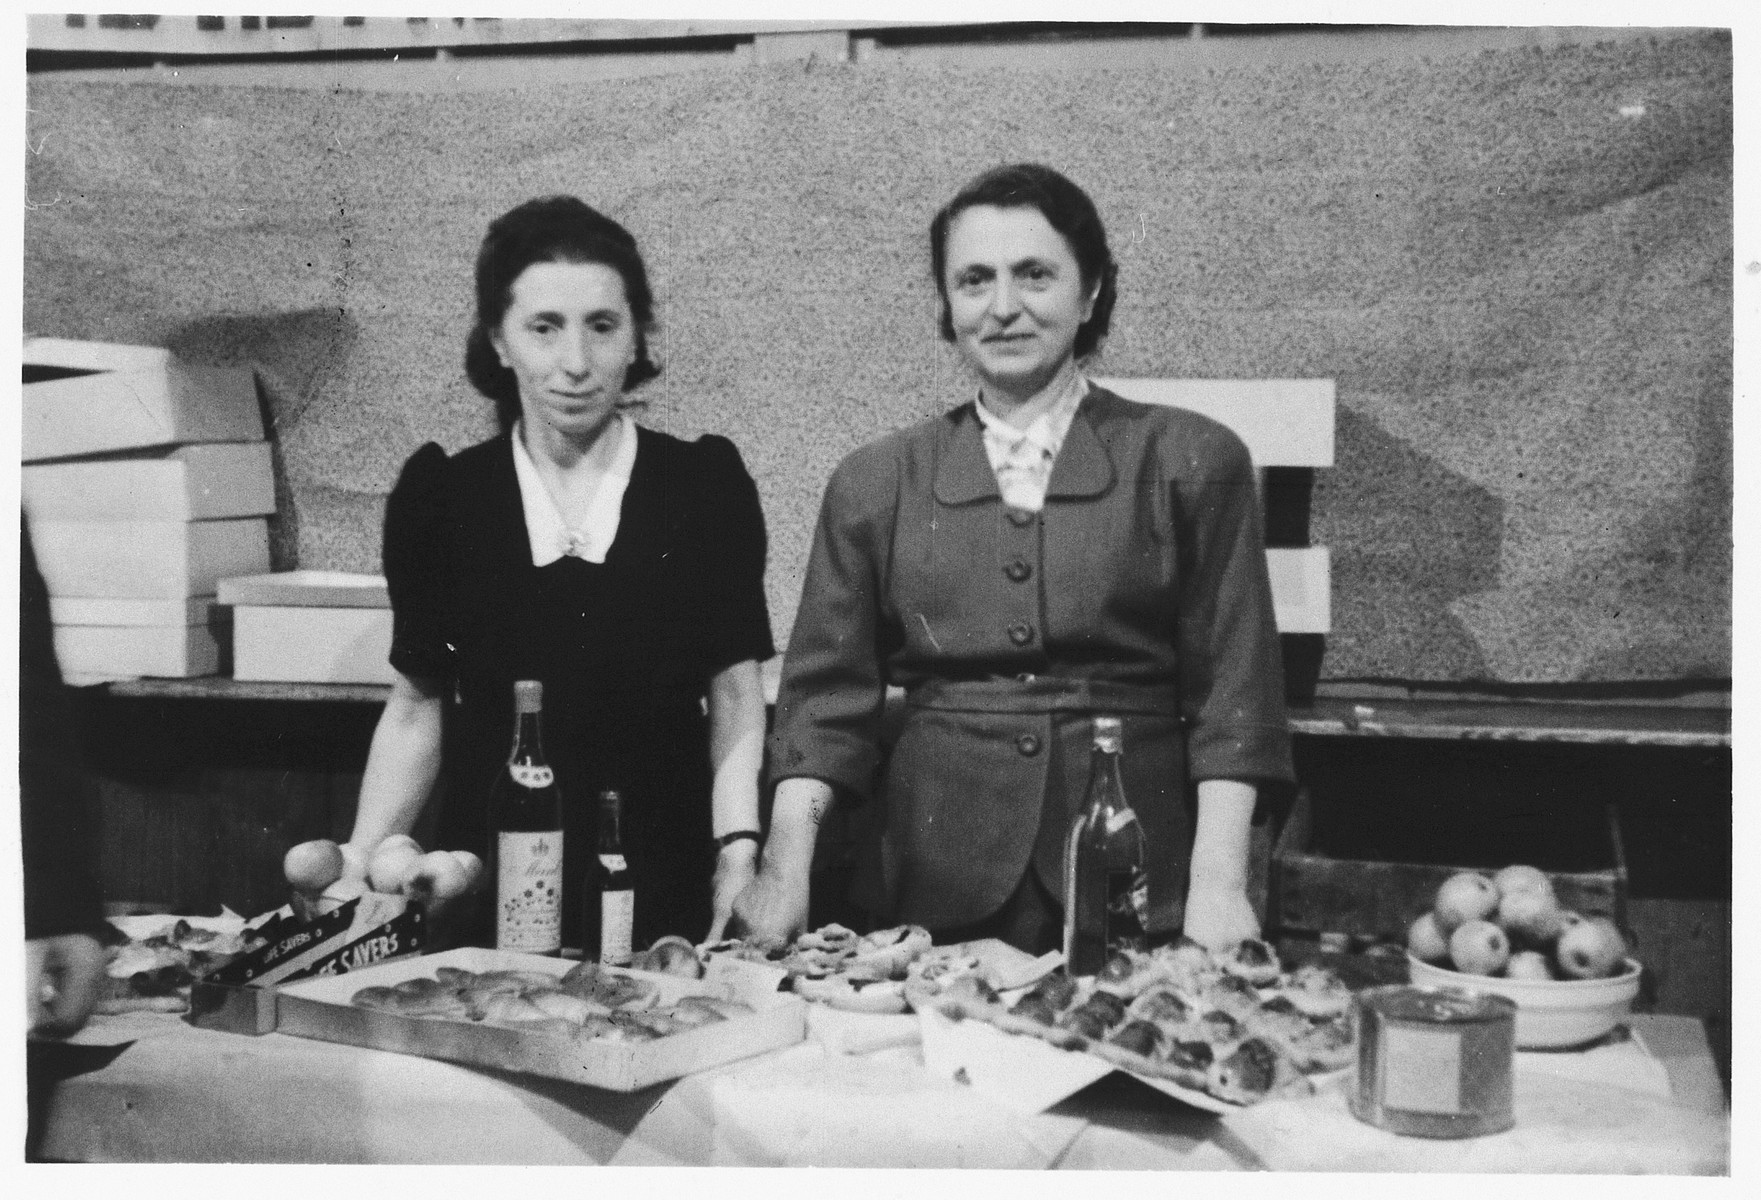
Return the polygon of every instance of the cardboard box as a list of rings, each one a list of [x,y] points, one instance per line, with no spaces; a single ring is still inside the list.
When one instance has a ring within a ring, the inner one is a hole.
[[[389,609],[304,607],[300,606],[237,606],[233,611],[234,679],[251,681],[354,683],[393,683],[396,675],[389,662],[392,633],[392,615]]]
[[[298,979],[339,974],[417,954],[426,942],[426,921],[423,907],[394,894],[367,893],[309,921],[288,905],[252,927],[264,944],[192,985],[188,1022],[199,1026],[246,1034],[274,1032],[278,1023],[277,985]]]
[[[286,1034],[448,1060],[488,1069],[516,1071],[625,1092],[799,1042],[806,1036],[805,1004],[796,995],[775,991],[784,973],[766,965],[724,959],[713,962],[704,979],[617,970],[655,984],[661,1004],[673,1003],[686,994],[717,995],[753,1006],[755,1012],[649,1041],[606,1041],[432,1017],[410,1017],[353,1006],[350,996],[369,985],[391,986],[413,977],[434,977],[438,966],[452,966],[476,972],[503,969],[539,971],[560,976],[574,965],[558,958],[467,948],[369,968],[344,979],[310,979],[280,987],[277,1002],[277,1030]]]
[[[65,680],[74,686],[141,677],[181,678],[213,674],[219,670],[221,658],[219,639],[206,623],[191,625],[57,625],[54,629],[55,652]]]
[[[167,600],[63,596],[50,596],[51,619],[55,625],[131,626],[209,625],[228,616],[224,608],[216,609],[215,597],[210,595]]]
[[[262,517],[211,521],[32,521],[33,544],[51,596],[153,600],[179,600],[213,594],[221,577],[265,572],[270,562],[267,523]]]
[[[249,369],[202,367],[169,360],[158,366],[101,371],[27,383],[23,386],[22,457],[26,462],[169,444],[262,441],[263,433],[254,375]]]
[[[323,571],[299,571],[219,581],[219,602],[233,605],[233,678],[252,681],[390,684],[396,676],[389,662],[393,620],[383,577]]]
[[[24,465],[20,481],[25,508],[35,520],[108,521],[172,520],[189,521],[266,515],[276,511],[270,447],[267,442],[201,444],[97,458]]]
[[[221,605],[295,606],[388,608],[390,601],[384,576],[319,570],[296,570],[287,572],[223,579],[218,583],[217,600]]]

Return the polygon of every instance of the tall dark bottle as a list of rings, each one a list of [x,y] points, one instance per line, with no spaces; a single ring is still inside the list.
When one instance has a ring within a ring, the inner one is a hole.
[[[585,958],[612,965],[627,965],[633,956],[635,892],[631,873],[621,839],[622,797],[615,789],[600,792],[596,853],[583,888],[583,912],[582,935],[586,939]]]
[[[1118,717],[1095,718],[1090,775],[1083,809],[1073,821],[1066,842],[1064,952],[1069,975],[1091,975],[1100,971],[1112,949],[1120,947],[1142,948],[1145,942],[1143,915],[1147,908],[1146,841],[1140,822],[1126,799],[1121,775],[1122,725]]]
[[[495,942],[497,949],[542,954],[560,953],[563,862],[563,835],[560,791],[544,756],[541,739],[542,683],[528,680],[515,683],[515,734],[508,762],[491,791],[489,810],[493,864],[490,876],[495,882]]]

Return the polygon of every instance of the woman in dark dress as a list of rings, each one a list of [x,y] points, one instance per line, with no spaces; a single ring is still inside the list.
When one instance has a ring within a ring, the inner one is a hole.
[[[654,303],[636,243],[623,227],[570,196],[521,204],[491,225],[476,262],[477,320],[465,356],[471,382],[497,404],[503,434],[450,457],[430,442],[409,458],[387,504],[383,561],[394,612],[394,689],[374,735],[351,843],[365,855],[389,834],[409,831],[439,780],[438,847],[488,851],[487,799],[512,743],[514,682],[531,678],[544,683],[544,748],[564,793],[564,944],[581,946],[580,887],[594,851],[598,792],[613,787],[624,795],[623,841],[636,880],[636,945],[666,933],[719,938],[734,898],[754,875],[764,711],[758,663],[774,653],[762,586],[766,536],[756,490],[731,442],[712,435],[690,443],[635,425],[626,392],[658,374],[647,352]],[[486,937],[488,904],[481,904],[473,934]]]

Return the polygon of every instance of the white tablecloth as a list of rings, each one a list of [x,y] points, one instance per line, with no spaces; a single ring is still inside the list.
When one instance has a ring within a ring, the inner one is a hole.
[[[47,1158],[82,1161],[710,1165],[1238,1170],[1242,1169],[1635,1172],[1718,1172],[1726,1169],[1728,1122],[1716,1099],[1688,1106],[1658,1095],[1653,1071],[1558,1057],[1520,1055],[1517,1074],[1518,1128],[1507,1135],[1455,1143],[1399,1138],[1351,1120],[1341,1091],[1248,1109],[1218,1120],[1116,1074],[1041,1114],[1025,1115],[923,1069],[919,1052],[895,1025],[893,1043],[865,1054],[840,1053],[847,1040],[821,1039],[628,1095],[275,1034],[255,1038],[194,1029],[171,1017],[134,1023],[135,1040],[107,1068],[63,1081],[48,1108],[41,1152]],[[1680,1018],[1634,1018],[1641,1030]],[[1709,1071],[1702,1037],[1690,1053]]]

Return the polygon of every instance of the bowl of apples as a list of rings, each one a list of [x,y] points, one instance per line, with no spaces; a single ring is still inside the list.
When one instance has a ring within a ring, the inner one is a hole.
[[[1462,871],[1442,883],[1431,909],[1414,920],[1408,930],[1409,979],[1416,985],[1458,987],[1506,996],[1517,1004],[1515,1043],[1521,1049],[1559,1049],[1591,1043],[1609,1033],[1628,1012],[1639,989],[1641,965],[1628,954],[1626,939],[1607,917],[1583,915],[1561,907],[1547,874],[1531,866],[1510,866],[1492,875]]]

